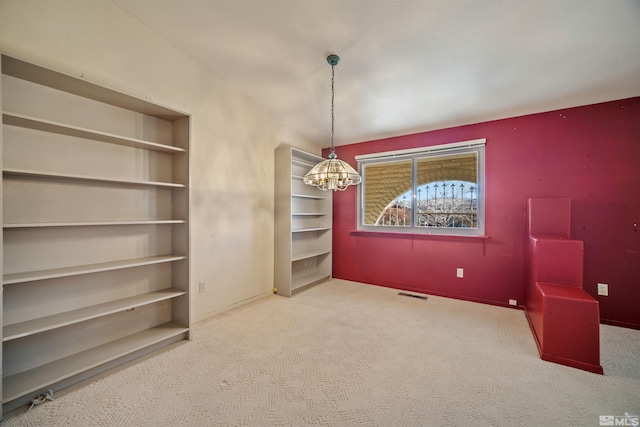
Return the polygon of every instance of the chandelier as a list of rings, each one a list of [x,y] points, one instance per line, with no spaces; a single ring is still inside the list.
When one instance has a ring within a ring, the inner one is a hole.
[[[349,186],[361,183],[361,176],[347,163],[338,159],[334,149],[334,69],[340,59],[338,55],[328,55],[327,62],[332,66],[331,93],[331,150],[327,160],[324,160],[316,165],[304,176],[303,181],[305,184],[315,186],[322,190],[344,191]]]

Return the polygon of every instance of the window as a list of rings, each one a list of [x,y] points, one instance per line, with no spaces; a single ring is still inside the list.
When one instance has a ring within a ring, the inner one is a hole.
[[[358,229],[371,231],[438,234],[471,235],[484,235],[484,153],[485,139],[429,147],[365,155],[356,157],[363,180],[358,190]]]

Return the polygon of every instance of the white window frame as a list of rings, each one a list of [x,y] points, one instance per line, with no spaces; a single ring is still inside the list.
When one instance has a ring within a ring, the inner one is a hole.
[[[486,139],[472,140],[419,148],[360,155],[355,157],[358,164],[358,170],[362,177],[362,184],[358,186],[357,205],[357,230],[381,233],[424,234],[441,235],[480,236],[485,236],[485,151]],[[478,228],[440,227],[415,227],[417,214],[416,203],[417,172],[416,163],[417,159],[442,155],[463,154],[472,152],[477,153],[477,183],[476,187],[478,206],[477,220]],[[364,165],[411,159],[413,171],[412,194],[412,226],[390,226],[368,225],[363,224],[364,210],[364,187],[366,183],[366,169]]]

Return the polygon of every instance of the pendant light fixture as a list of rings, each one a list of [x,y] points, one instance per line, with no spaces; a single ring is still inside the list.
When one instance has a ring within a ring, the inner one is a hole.
[[[328,55],[327,62],[332,66],[331,93],[331,150],[327,160],[322,161],[315,166],[304,176],[303,181],[305,184],[315,186],[322,190],[344,191],[349,186],[361,183],[361,176],[347,163],[337,158],[334,147],[334,69],[340,59],[337,55]]]

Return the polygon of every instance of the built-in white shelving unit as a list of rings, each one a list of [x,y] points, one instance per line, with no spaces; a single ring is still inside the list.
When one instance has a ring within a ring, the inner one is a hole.
[[[332,273],[332,261],[331,257],[332,247],[332,194],[304,184],[303,177],[313,166],[322,160],[322,158],[283,144],[275,150],[275,255],[274,282],[278,294],[289,297],[298,290],[330,278]]]
[[[4,413],[26,404],[47,389],[58,390],[189,336],[190,319],[189,274],[189,162],[190,115],[3,54],[1,96],[2,104],[2,260],[2,400]]]

